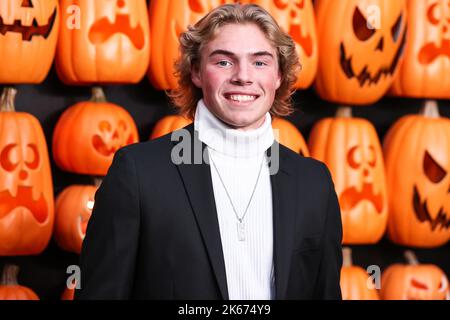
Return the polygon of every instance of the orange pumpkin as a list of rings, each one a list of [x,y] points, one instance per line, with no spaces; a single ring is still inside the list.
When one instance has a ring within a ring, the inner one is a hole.
[[[101,88],[93,87],[91,101],[77,103],[65,110],[55,127],[53,138],[53,156],[56,163],[61,169],[76,173],[102,176],[106,175],[108,169],[112,162],[115,152],[120,148],[126,145],[138,142],[138,132],[134,121],[130,114],[123,108],[117,105],[107,102],[103,92]]]
[[[375,287],[369,288],[369,280],[370,278],[367,272],[362,268],[358,266],[354,266],[352,263],[352,252],[350,248],[343,248],[343,265],[341,269],[340,285],[342,294],[342,300],[379,300],[378,292]]]
[[[86,230],[89,219],[91,215],[94,204],[94,197],[100,183],[100,180],[96,186],[88,185],[73,185],[68,187],[61,192],[56,199],[55,221],[54,236],[56,241],[61,248],[68,251],[74,252],[79,254],[81,251],[82,243],[86,234]]]
[[[74,300],[74,297],[75,289],[69,288],[65,288],[65,289],[61,297],[61,300],[65,300],[70,301]]]
[[[0,83],[39,83],[43,81],[49,72],[54,57],[59,29],[59,6],[57,0],[2,0],[0,4],[0,59],[3,63],[0,69]]]
[[[312,156],[326,163],[332,174],[341,209],[343,228],[343,244],[373,244],[380,240],[385,230],[388,216],[388,204],[386,182],[381,146],[375,129],[369,121],[361,118],[352,118],[350,108],[341,107],[338,111],[335,118],[326,118],[319,121],[313,128],[309,140],[309,149]]]
[[[251,2],[259,5],[266,9],[276,20],[283,30],[289,33],[295,42],[300,61],[302,67],[296,85],[297,88],[306,88],[310,86],[313,81],[317,71],[318,59],[317,36],[315,18],[313,5],[311,0],[249,0]]]
[[[76,12],[69,9],[76,5],[79,9],[79,17],[80,23],[79,28],[62,25],[57,48],[56,61],[57,72],[62,81],[68,84],[117,83],[137,83],[142,79],[146,72],[149,63],[150,45],[149,24],[145,0],[61,0],[62,14],[62,21],[71,22]]]
[[[445,244],[450,238],[450,195],[449,191],[450,181],[450,119],[439,117],[436,101],[427,101],[420,115],[408,115],[401,118],[389,129],[384,141],[384,150],[388,188],[391,195],[389,202],[390,211],[388,225],[388,236],[395,243],[407,246],[425,247],[429,248]]]
[[[22,286],[17,283],[17,276],[19,271],[19,267],[14,265],[5,265],[4,267],[2,276],[0,284],[0,301],[3,300],[39,300],[39,298],[34,291],[29,288]]]
[[[377,0],[367,1],[363,0],[317,0],[316,5],[317,32],[320,36],[319,47],[319,64],[316,79],[316,88],[318,93],[323,99],[342,104],[360,105],[373,103],[382,97],[392,84],[403,49],[406,37],[406,0],[400,0],[393,1]]]
[[[424,98],[443,99],[450,99],[450,50],[450,3],[446,0],[412,0],[408,2],[408,33],[404,59],[400,67],[399,73],[394,83],[392,93],[395,95]]]
[[[405,254],[408,264],[395,264],[388,267],[382,275],[381,282],[381,288],[380,297],[384,300],[439,300],[450,299],[450,294],[448,280],[445,274],[440,268],[435,265],[429,264],[420,264],[412,251],[406,251]]]
[[[12,88],[5,88],[1,97],[0,106],[0,250],[0,256],[23,255],[39,254],[46,248],[51,236],[54,219],[53,186],[46,141],[39,121],[32,114],[14,111],[14,98],[17,91]]]
[[[149,139],[155,139],[162,136],[184,127],[192,123],[192,120],[191,120],[179,115],[168,115],[159,120],[156,124]]]
[[[172,89],[177,87],[177,79],[174,75],[174,63],[178,56],[179,52],[178,38],[181,33],[187,30],[187,26],[194,24],[207,13],[214,8],[222,4],[238,2],[234,0],[166,0],[164,1],[151,1],[149,10],[150,22],[150,27],[152,43],[150,59],[150,66],[148,71],[148,75],[154,87],[158,89]]]
[[[280,144],[284,145],[300,155],[308,157],[309,153],[306,143],[301,133],[292,123],[287,120],[277,117],[273,119],[272,123],[272,127],[274,130],[274,134]]]

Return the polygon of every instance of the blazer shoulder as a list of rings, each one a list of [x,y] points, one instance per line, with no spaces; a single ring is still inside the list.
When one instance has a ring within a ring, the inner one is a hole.
[[[322,175],[324,174],[329,177],[330,175],[329,170],[326,164],[319,160],[315,159],[311,157],[307,157],[303,156],[280,144],[280,155],[285,158],[289,159],[290,166],[294,167],[293,169],[302,173],[307,173],[317,177],[317,175]]]

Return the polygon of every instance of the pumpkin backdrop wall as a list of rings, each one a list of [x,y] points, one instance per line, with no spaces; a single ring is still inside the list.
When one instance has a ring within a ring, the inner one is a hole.
[[[380,295],[383,300],[441,300],[450,299],[450,292],[448,280],[444,272],[438,266],[431,264],[419,264],[417,258],[413,252],[409,250],[405,252],[405,257],[408,263],[404,264],[397,263],[390,266],[383,272],[381,280],[381,290]]]
[[[221,4],[238,2],[234,0],[170,0],[160,1],[151,1],[149,10],[152,45],[148,74],[154,87],[158,89],[174,89],[177,85],[177,80],[174,75],[174,63],[178,57],[178,38],[181,33],[187,30],[187,26],[195,24],[198,20],[211,10]]]
[[[63,170],[75,173],[102,176],[106,175],[108,169],[112,162],[115,152],[120,148],[129,144],[138,142],[138,134],[135,122],[127,110],[118,105],[107,102],[102,89],[95,86],[92,90],[92,97],[90,101],[80,102],[68,108],[62,115],[58,121],[54,130],[53,137],[53,156],[56,163]]]
[[[57,0],[0,0],[0,60],[2,64],[0,68],[0,83],[38,83],[42,82],[48,73],[54,58],[59,29],[59,6]]]
[[[372,244],[378,242],[384,233],[386,227],[388,215],[388,203],[384,163],[379,140],[374,127],[369,121],[361,118],[351,118],[351,108],[339,108],[335,118],[324,118],[315,124],[310,135],[308,143],[311,156],[326,163],[330,170],[332,175],[341,210],[343,229],[343,244]]]
[[[250,2],[260,5],[265,9],[275,18],[277,22],[284,31],[289,33],[295,42],[300,61],[302,67],[296,85],[297,88],[306,88],[311,85],[316,75],[318,62],[318,54],[316,24],[313,5],[311,0],[250,0]]]
[[[2,275],[0,279],[0,301],[5,300],[39,300],[39,298],[34,291],[27,287],[19,285],[17,281],[17,276],[19,272],[19,267],[15,265],[5,265],[3,269]]]
[[[151,134],[150,139],[155,139],[162,136],[182,128],[192,123],[192,120],[186,118],[180,115],[169,115],[160,119],[156,124]]]
[[[307,145],[303,136],[296,126],[289,121],[285,119],[277,117],[273,117],[272,123],[272,127],[274,131],[274,135],[278,142],[283,145],[289,148],[293,151],[303,156],[309,157],[309,151]]]
[[[390,210],[388,226],[388,236],[395,243],[408,246],[425,247],[434,247],[445,244],[450,238],[450,120],[439,116],[438,108],[435,101],[428,101],[419,115],[408,115],[401,118],[393,125],[386,135],[384,142],[384,151],[389,194]]]
[[[317,91],[321,98],[335,103],[355,105],[370,104],[380,99],[391,86],[402,52],[406,37],[406,0],[316,0],[317,32],[320,36],[319,43],[319,65],[315,83]],[[380,14],[378,21],[372,21],[378,9]],[[379,26],[372,24],[379,23]]]
[[[63,190],[58,196],[56,200],[55,217],[54,237],[59,246],[65,250],[77,253],[81,253],[82,243],[86,234],[86,228],[94,207],[95,193],[101,183],[99,179],[97,186],[89,185],[72,185]]]
[[[393,87],[392,93],[401,96],[441,99],[450,99],[450,2],[447,0],[412,0],[408,2],[408,32],[405,56],[400,66],[400,70]]]
[[[27,113],[14,111],[14,98],[16,94],[16,90],[12,88],[5,88],[0,101],[0,256],[32,255],[41,253],[47,245],[51,236],[54,218],[53,189],[47,146],[43,131],[39,122],[35,117]]]
[[[341,269],[340,278],[340,286],[342,294],[342,300],[379,300],[378,292],[374,285],[371,287],[369,287],[370,282],[371,279],[368,273],[361,267],[353,265],[352,260],[352,253],[351,248],[345,247],[342,249],[343,259],[343,264]]]
[[[61,25],[56,57],[56,65],[58,74],[62,81],[69,84],[114,83],[138,83],[145,74],[148,66],[150,50],[150,42],[148,12],[145,0],[61,0],[62,16],[62,22],[73,21],[74,12],[66,9],[73,4],[80,7],[80,28],[70,28],[65,22]]]

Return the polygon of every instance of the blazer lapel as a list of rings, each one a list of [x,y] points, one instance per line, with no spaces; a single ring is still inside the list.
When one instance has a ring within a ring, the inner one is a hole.
[[[184,128],[189,131],[191,139],[191,164],[184,163],[177,166],[181,176],[201,233],[204,241],[214,273],[216,277],[221,294],[224,300],[229,300],[227,285],[226,275],[220,232],[216,209],[210,170],[210,166],[202,159],[200,165],[193,161],[195,157],[195,146],[201,146],[202,154],[207,155],[207,149],[203,143],[199,140],[192,124]]]
[[[276,299],[285,299],[287,286],[289,278],[293,243],[295,228],[295,222],[296,200],[298,196],[296,189],[297,185],[293,175],[290,171],[289,162],[289,155],[285,153],[283,149],[278,144],[279,150],[279,171],[271,176],[273,205],[274,251],[275,284],[276,290]]]

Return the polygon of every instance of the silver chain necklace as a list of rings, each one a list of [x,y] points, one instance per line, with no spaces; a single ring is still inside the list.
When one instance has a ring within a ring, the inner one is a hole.
[[[253,190],[245,210],[241,218],[239,216],[235,207],[232,201],[228,191],[222,178],[215,163],[212,158],[211,153],[209,155],[210,159],[221,182],[224,189],[238,221],[237,222],[237,228],[238,240],[241,241],[245,241],[245,236],[246,232],[245,228],[245,224],[243,220],[247,212],[257,187],[262,169],[265,157],[263,155],[262,159],[257,178],[256,182],[253,188]]]

